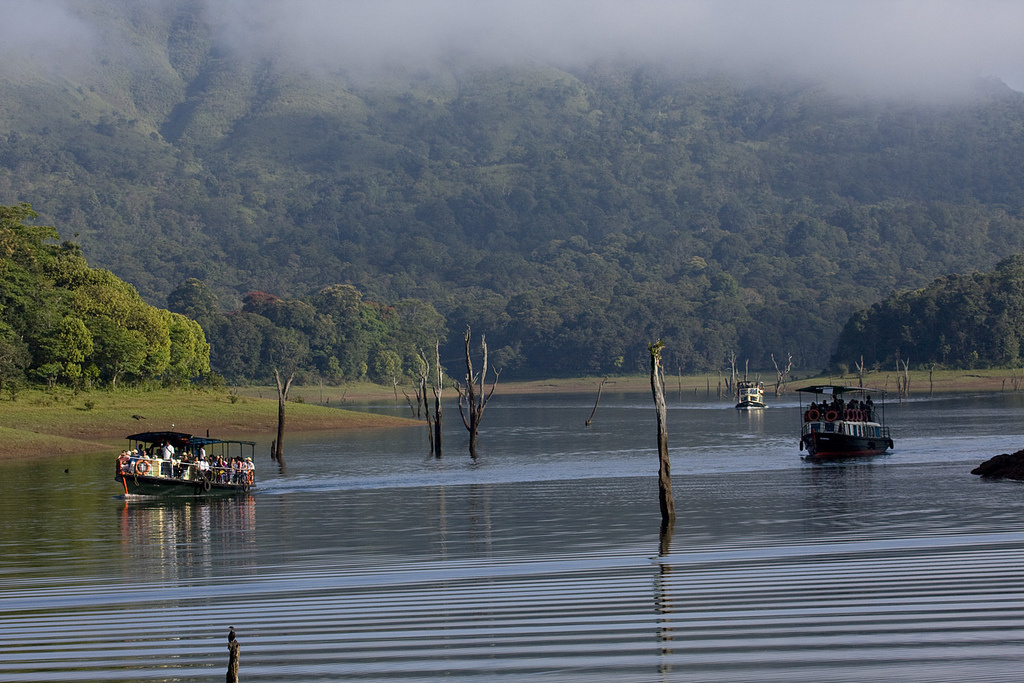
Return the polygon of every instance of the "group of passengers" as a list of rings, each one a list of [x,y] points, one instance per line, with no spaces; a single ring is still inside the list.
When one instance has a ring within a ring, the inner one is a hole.
[[[864,401],[851,400],[845,404],[840,396],[834,396],[832,401],[823,401],[819,403],[812,402],[805,414],[806,421],[815,421],[822,419],[829,421],[840,420],[873,421],[873,402],[869,394]]]
[[[232,484],[253,483],[255,472],[255,465],[250,457],[240,457],[208,456],[203,446],[193,449],[186,449],[179,460],[174,460],[174,447],[169,443],[153,445],[146,449],[139,445],[136,449],[123,451],[118,458],[118,472],[122,474],[158,474],[149,470],[159,465],[159,475],[190,481],[209,481],[213,483]]]

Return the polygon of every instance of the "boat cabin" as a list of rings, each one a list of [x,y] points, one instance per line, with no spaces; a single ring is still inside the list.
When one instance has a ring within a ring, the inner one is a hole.
[[[800,402],[801,426],[800,449],[806,449],[811,458],[827,458],[850,457],[881,454],[895,446],[884,420],[884,402],[876,407],[871,395],[884,396],[884,391],[865,388],[836,385],[815,385],[798,389],[801,397]],[[812,395],[812,401],[805,408],[803,398],[807,393]]]
[[[255,468],[253,461],[256,442],[218,439],[170,431],[156,431],[128,435],[129,446],[117,459],[115,477],[122,485],[126,494],[155,495],[248,491],[255,485]]]

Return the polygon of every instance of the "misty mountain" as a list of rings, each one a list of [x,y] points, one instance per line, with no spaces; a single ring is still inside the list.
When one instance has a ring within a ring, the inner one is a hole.
[[[425,300],[444,316],[455,350],[466,325],[485,335],[513,375],[603,373],[642,365],[648,342],[662,337],[670,372],[720,369],[731,351],[761,369],[791,353],[799,371],[822,368],[850,315],[898,290],[917,288],[942,275],[988,268],[1024,246],[1024,96],[994,79],[976,80],[970,94],[947,99],[872,97],[786,76],[738,75],[638,59],[487,61],[455,49],[422,62],[380,60],[371,70],[282,50],[244,49],[207,2],[186,2],[71,2],[61,5],[75,21],[49,24],[48,59],[6,59],[0,73],[0,204],[28,203],[97,265],[134,284],[147,301],[162,307],[168,294],[189,277],[206,282],[226,309],[237,309],[250,291],[297,299],[334,284],[352,285],[371,301]]]

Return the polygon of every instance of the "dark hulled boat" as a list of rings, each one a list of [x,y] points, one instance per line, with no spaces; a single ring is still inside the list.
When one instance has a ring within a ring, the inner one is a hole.
[[[129,447],[118,457],[115,467],[115,480],[121,484],[126,495],[165,496],[228,495],[247,492],[255,488],[255,469],[252,463],[256,442],[199,437],[184,433],[168,431],[157,431],[128,435]]]
[[[879,455],[894,447],[889,430],[884,423],[884,409],[874,406],[870,394],[883,395],[882,391],[864,388],[835,385],[815,385],[798,389],[801,394],[800,408],[801,426],[800,450],[806,449],[808,456],[813,459],[830,459]],[[811,404],[804,408],[802,394],[814,394]]]

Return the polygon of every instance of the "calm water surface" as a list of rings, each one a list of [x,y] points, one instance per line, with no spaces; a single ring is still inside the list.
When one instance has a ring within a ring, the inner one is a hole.
[[[650,396],[605,394],[593,426],[586,428],[594,396],[496,397],[485,414],[478,462],[470,462],[456,408],[448,407],[445,458],[428,458],[424,429],[288,436],[286,477],[275,472],[267,458],[270,434],[262,437],[258,493],[225,501],[151,502],[119,498],[110,455],[0,465],[0,681],[222,681],[228,625],[239,631],[242,681],[439,680],[678,681],[1020,681],[1024,667],[1024,490],[1019,483],[982,481],[968,471],[990,455],[1021,449],[1023,396],[1011,394],[920,399],[885,407],[897,450],[869,461],[816,466],[799,458],[796,401],[779,400],[761,414],[739,414],[728,404],[687,395],[670,402],[669,429],[678,520],[669,539],[659,536],[654,414]],[[401,412],[385,404],[372,410]]]

